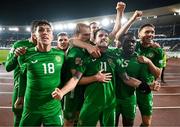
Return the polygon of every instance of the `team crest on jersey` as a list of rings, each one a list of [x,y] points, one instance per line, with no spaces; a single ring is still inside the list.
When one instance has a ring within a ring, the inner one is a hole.
[[[33,64],[34,64],[38,62],[38,60],[35,60],[30,62]]]
[[[115,66],[115,65],[112,59],[108,59],[108,62],[110,66],[114,68]]]
[[[154,57],[154,53],[150,52],[152,53],[148,53],[147,56],[149,58],[153,58]]]
[[[75,60],[75,64],[80,65],[82,65],[82,61],[83,62],[81,58],[77,57]]]
[[[112,59],[108,59],[108,63],[111,64],[113,63],[113,60]]]
[[[92,62],[96,61],[96,59],[92,59]]]
[[[60,56],[56,56],[55,58],[57,62],[60,62],[61,61],[61,57]]]

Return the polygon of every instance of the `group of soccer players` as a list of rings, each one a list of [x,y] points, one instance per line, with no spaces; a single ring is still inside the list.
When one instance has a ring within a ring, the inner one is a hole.
[[[120,113],[122,117],[123,126],[133,126],[137,105],[142,115],[142,122],[141,126],[150,126],[152,117],[153,96],[151,90],[159,91],[160,85],[156,80],[160,75],[163,64],[163,52],[159,45],[153,41],[155,34],[155,27],[151,24],[145,24],[139,28],[138,35],[140,41],[138,41],[133,33],[129,33],[128,30],[135,21],[142,16],[142,11],[136,11],[126,24],[121,27],[120,21],[123,15],[126,4],[122,2],[118,2],[116,7],[117,13],[114,28],[110,33],[106,30],[99,27],[97,23],[93,22],[89,25],[78,23],[76,26],[74,35],[71,39],[66,32],[58,34],[57,39],[57,47],[52,49],[51,44],[53,37],[53,31],[50,23],[42,20],[32,22],[31,37],[29,40],[18,41],[14,44],[7,58],[5,65],[7,71],[14,71],[14,86],[13,101],[12,105],[14,114],[14,126],[95,126],[99,120],[101,126],[118,126]],[[113,48],[110,48],[109,45],[117,45]],[[113,43],[116,39],[116,44]]]

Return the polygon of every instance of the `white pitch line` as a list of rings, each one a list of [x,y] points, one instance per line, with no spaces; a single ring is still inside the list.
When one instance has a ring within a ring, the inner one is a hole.
[[[159,96],[179,96],[180,94],[180,93],[155,93],[152,95]]]
[[[8,85],[13,86],[13,83],[0,83],[0,86],[4,85],[5,86],[10,86]]]
[[[4,72],[6,73],[2,72],[1,71],[0,75],[13,75],[13,73],[11,72]]]
[[[13,92],[0,92],[0,94],[13,94]]]
[[[153,107],[153,109],[180,109],[180,106],[168,106],[170,107],[166,106],[168,107]]]
[[[165,81],[168,83],[169,82],[180,82],[180,79],[166,79]],[[161,81],[159,80],[158,80],[159,82]]]
[[[0,106],[0,109],[12,109],[12,107],[8,106]]]
[[[13,81],[13,77],[0,77],[0,79],[12,79]]]
[[[168,85],[165,84],[161,85],[161,88],[165,88],[170,87],[170,88],[175,87],[180,87],[180,85]]]
[[[164,76],[180,76],[180,73],[165,73]]]

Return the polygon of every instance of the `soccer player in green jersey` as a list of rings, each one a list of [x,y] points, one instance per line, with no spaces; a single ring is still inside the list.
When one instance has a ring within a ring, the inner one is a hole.
[[[64,117],[65,119],[64,126],[72,126],[77,124],[77,118],[78,120],[80,110],[84,101],[84,94],[85,86],[77,86],[76,88],[69,93],[64,97]],[[80,62],[80,58],[89,56],[88,55],[88,53],[82,48],[75,47],[71,47],[68,52],[67,55],[65,68],[67,69],[62,73],[66,74],[65,80],[69,80],[69,79],[72,75],[74,73],[74,69],[77,67],[76,63]],[[78,23],[76,26],[74,36],[75,39],[70,41],[81,41],[84,43],[89,43],[90,37],[90,29],[88,25],[82,23]]]
[[[156,45],[153,39],[155,35],[155,29],[154,25],[150,24],[143,24],[145,25],[141,26],[138,32],[138,37],[139,35],[140,42],[137,42],[136,50],[141,56],[138,58],[139,62],[145,63],[147,64],[150,71],[154,76],[154,79],[156,79],[160,77],[161,72],[163,65],[163,50],[159,47],[154,47],[151,45]],[[136,94],[137,98],[137,103],[141,113],[142,119],[142,126],[150,126],[151,124],[152,115],[153,97],[152,93],[146,94],[147,95],[142,94],[137,88]]]
[[[35,30],[35,38],[37,41],[37,46],[32,48],[28,49],[26,53],[18,59],[21,69],[21,73],[25,72],[27,76],[27,85],[25,94],[24,99],[24,107],[22,116],[20,124],[20,126],[39,126],[42,124],[45,126],[62,126],[64,121],[63,118],[61,106],[61,102],[52,98],[51,93],[56,89],[54,88],[60,87],[61,81],[61,69],[64,62],[64,52],[57,49],[52,49],[51,47],[51,43],[53,39],[53,33],[52,28],[49,22],[43,20],[36,23]],[[78,82],[77,78],[73,78],[69,81],[70,85]],[[17,104],[21,101],[22,97],[17,99]]]
[[[12,110],[14,113],[14,126],[19,126],[20,121],[22,114],[23,109],[21,105],[17,107],[15,107],[15,103],[17,99],[19,92],[19,86],[20,68],[18,64],[18,60],[17,60],[19,56],[25,54],[27,48],[34,47],[36,44],[36,40],[34,38],[34,25],[35,25],[37,21],[33,21],[31,25],[31,38],[28,40],[24,40],[15,42],[10,51],[7,57],[7,59],[5,63],[5,67],[8,72],[14,70],[14,78],[13,76],[14,82],[13,94],[12,101]]]
[[[120,41],[122,46],[122,50],[117,50],[116,55],[117,53],[117,57],[122,59],[124,68],[126,69],[126,73],[130,76],[135,78],[140,79],[150,85],[151,84],[152,84],[154,79],[148,69],[148,66],[145,64],[139,63],[137,59],[138,58],[138,54],[135,52],[136,40],[135,36],[131,33],[127,33],[122,36],[121,35]],[[133,126],[133,124],[136,112],[136,101],[135,88],[131,87],[124,83],[121,79],[117,77],[116,80],[116,95],[117,99],[116,122],[117,127],[118,125],[119,119],[119,115],[122,114],[123,127],[124,126],[129,126],[127,127]]]
[[[80,68],[78,71],[82,72],[84,76],[80,82],[82,82],[82,80],[87,80],[86,84],[87,88],[86,87],[84,98],[85,96],[85,102],[84,100],[83,106],[80,113],[78,124],[78,126],[96,126],[98,120],[101,119],[101,114],[102,116],[102,124],[106,126],[114,126],[114,122],[115,104],[115,96],[113,82],[115,80],[104,82],[98,82],[96,81],[92,82],[88,79],[84,79],[86,78],[93,75],[97,74],[99,71],[104,70],[102,71],[108,75],[111,80],[111,72],[114,71],[110,69],[115,69],[115,65],[112,58],[110,57],[108,53],[102,52],[106,50],[108,42],[109,42],[108,37],[108,35],[107,31],[100,29],[102,30],[98,30],[97,34],[98,37],[100,33],[102,43],[100,43],[100,41],[99,37],[95,38],[95,43],[98,45],[102,55],[101,57],[97,59],[93,59],[93,58],[89,56],[85,58],[82,58],[82,63]],[[99,39],[97,42],[97,38]],[[102,48],[99,47],[102,46]],[[102,49],[104,48],[105,50]],[[109,59],[109,64],[108,62]]]
[[[63,50],[67,55],[67,52],[69,48],[69,38],[67,33],[66,32],[62,32],[58,34],[57,37],[57,49]]]
[[[60,85],[60,78],[56,78],[61,76],[60,75],[60,69],[63,63],[64,59],[64,53],[59,51],[60,50],[51,49],[51,42],[53,38],[53,35],[51,25],[46,21],[40,21],[36,23],[35,28],[35,38],[37,41],[37,46],[32,48],[28,49],[26,53],[18,59],[21,69],[21,73],[25,72],[27,76],[27,83],[26,90],[24,98],[24,107],[22,116],[20,124],[20,126],[40,126],[43,122],[43,125],[47,126],[48,125],[52,125],[61,126],[63,123],[63,118],[61,110],[60,102],[55,100],[51,97],[51,93],[54,89]],[[18,102],[23,98],[18,98]]]
[[[148,64],[148,67],[152,74],[154,75],[155,79],[159,77],[161,72],[162,55],[161,51],[162,52],[157,43],[153,42],[153,40],[155,33],[154,26],[150,24],[144,24],[139,30],[139,34],[140,42],[137,42],[136,49],[137,53],[144,56],[138,56],[138,61],[141,62]],[[143,104],[143,100],[140,107],[147,107],[144,109],[141,108],[142,120],[143,121],[142,125],[147,125],[147,126],[151,124],[152,105],[152,94],[149,94],[149,97],[145,97],[150,99],[145,99],[147,103]],[[130,18],[126,24],[122,26],[122,28],[117,32],[116,36],[117,40],[123,33],[126,33],[133,23],[142,16],[142,12],[140,11],[135,11],[134,15]],[[155,90],[159,90],[160,86],[158,85],[155,89]],[[149,57],[150,59],[146,58],[149,56],[153,56],[153,60]],[[141,92],[137,92],[140,93],[141,95]],[[140,100],[139,98],[138,100]],[[150,53],[151,52],[153,53]],[[147,101],[148,100],[150,101]]]

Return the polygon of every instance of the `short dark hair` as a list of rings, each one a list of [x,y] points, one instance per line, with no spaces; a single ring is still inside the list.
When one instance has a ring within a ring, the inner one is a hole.
[[[31,32],[34,33],[36,31],[37,27],[43,25],[47,25],[51,27],[52,28],[51,24],[46,20],[35,20],[30,24],[32,24],[31,27]]]
[[[151,27],[155,29],[155,26],[152,24],[145,24],[143,25],[139,28],[138,33],[145,27]]]
[[[99,31],[103,31],[109,34],[110,32],[108,30],[101,28],[99,29],[97,29],[94,33],[94,39],[95,39],[97,34]]]
[[[124,45],[126,39],[129,38],[135,38],[136,39],[135,35],[133,34],[135,33],[129,32],[127,33],[126,33],[121,36],[119,41],[121,42],[121,45]]]

